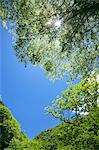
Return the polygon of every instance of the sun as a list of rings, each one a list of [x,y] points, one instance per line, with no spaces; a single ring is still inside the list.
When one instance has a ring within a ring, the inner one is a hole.
[[[54,26],[57,28],[60,28],[62,23],[62,21],[61,20],[57,20],[54,22]]]
[[[57,19],[55,20],[51,19],[47,22],[47,26],[51,27],[60,28],[62,25],[62,20]]]

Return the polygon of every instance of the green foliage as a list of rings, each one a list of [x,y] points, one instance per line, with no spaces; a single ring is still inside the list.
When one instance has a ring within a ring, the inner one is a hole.
[[[79,116],[81,114],[88,114],[92,108],[94,108],[98,107],[98,91],[99,85],[97,72],[93,72],[93,73],[89,78],[87,77],[80,82],[79,84],[75,85],[73,86],[75,87],[70,87],[66,90],[62,92],[62,96],[55,100],[53,103],[52,107],[50,106],[47,107],[48,114],[49,112],[53,117],[58,118],[63,121],[63,120],[70,119],[68,115],[69,111],[75,112],[74,113],[74,115]]]
[[[39,142],[34,139],[29,141],[24,132],[21,132],[20,127],[18,123],[14,117],[12,115],[8,108],[4,106],[3,102],[0,99],[0,150],[4,150],[2,149],[9,150],[38,150],[42,148],[42,145],[44,145],[44,142],[42,140],[40,141]]]
[[[10,0],[1,0],[0,9],[0,15],[5,27],[9,19],[11,23],[10,28],[12,30],[14,38],[14,47],[16,54],[20,61],[24,62],[25,64],[30,63],[34,65],[40,65],[47,72],[48,76],[54,79],[61,78],[68,74],[66,72],[70,72],[73,78],[75,78],[80,75],[85,76],[91,72],[97,65],[97,58],[99,46],[98,43],[98,31],[99,1],[85,0],[76,1],[72,0],[56,0],[52,1],[48,0],[49,1],[39,0],[16,0],[18,1]],[[51,65],[48,65],[50,61]],[[47,68],[46,66],[47,63]]]
[[[18,143],[18,140],[21,146],[21,143],[24,139],[24,141],[28,141],[26,135],[20,131],[20,127],[18,123],[14,117],[13,117],[11,113],[8,109],[9,108],[5,107],[1,102],[0,105],[0,132],[1,130],[0,136],[1,134],[0,139],[0,148],[2,149],[7,148],[10,144],[15,142],[16,140]]]
[[[70,150],[99,150],[99,118],[98,85],[96,69],[98,65],[98,57],[99,43],[98,45],[99,37],[98,21],[99,19],[99,0],[55,0],[16,0],[0,0],[0,16],[4,27],[11,30],[13,37],[14,48],[16,55],[20,61],[25,63],[25,67],[28,63],[32,63],[34,65],[38,65],[45,70],[50,78],[54,79],[61,78],[69,74],[73,80],[78,77],[84,79],[78,84],[70,87],[62,93],[62,96],[56,99],[53,103],[52,107],[47,107],[48,112],[53,116],[60,119],[62,123],[56,127],[43,132],[32,140],[28,140],[25,134],[20,131],[20,127],[19,125],[10,112],[3,104],[0,100],[0,149],[13,150]],[[74,115],[72,119],[68,116],[69,112],[73,112]],[[8,21],[9,25],[7,26]]]
[[[4,106],[5,105],[0,104],[0,116],[1,124],[0,122],[1,134],[0,141],[0,145],[2,145],[2,147],[7,147],[9,144],[9,142],[13,137],[18,135],[18,132],[17,131],[19,130],[19,126],[16,121],[12,116],[8,109]]]
[[[99,129],[99,108],[95,108],[97,109],[91,111],[87,116],[81,116],[77,119],[71,120],[73,121],[64,122],[52,129],[50,129],[41,133],[41,134],[36,137],[36,140],[41,140],[45,141],[45,143],[43,147],[44,150],[79,150],[98,150],[99,148],[99,133],[98,135]]]
[[[0,135],[1,135],[0,140],[0,149],[11,150],[90,150],[90,149],[94,150],[98,150],[99,148],[99,109],[98,107],[96,108],[91,109],[91,110],[88,115],[84,116],[80,116],[79,118],[75,118],[72,120],[67,121],[63,122],[54,128],[44,131],[33,139],[29,141],[24,133],[20,131],[19,125],[13,117],[10,111],[2,104],[0,104],[0,120],[1,122],[1,117],[3,117],[3,119],[0,125],[0,130],[1,128],[3,129]],[[9,122],[10,120],[10,124]]]

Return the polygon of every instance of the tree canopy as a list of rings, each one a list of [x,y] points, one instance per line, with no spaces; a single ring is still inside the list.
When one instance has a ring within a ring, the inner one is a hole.
[[[35,139],[29,141],[27,137],[24,132],[21,131],[20,126],[19,124],[13,116],[12,114],[6,106],[1,102],[0,103],[0,150],[39,150],[42,145],[43,142],[42,141],[38,143],[38,141],[34,140]]]
[[[0,132],[1,130],[0,135],[0,149],[3,149],[8,147],[11,140],[15,137],[15,138],[19,138],[21,141],[21,136],[22,138],[20,131],[20,127],[16,120],[15,119],[12,115],[10,111],[9,111],[7,107],[5,107],[3,103],[0,103]]]
[[[44,69],[50,78],[55,79],[62,78],[67,75],[74,79],[80,77],[81,81],[79,84],[70,86],[69,88],[62,92],[62,96],[58,97],[53,103],[53,105],[47,107],[47,111],[55,118],[59,118],[62,122],[59,126],[44,132],[39,135],[31,141],[28,140],[25,134],[20,131],[20,127],[7,108],[0,101],[0,148],[4,148],[8,150],[25,150],[40,150],[53,150],[57,149],[66,150],[91,150],[89,149],[95,150],[99,149],[99,105],[98,94],[99,92],[98,69],[99,31],[98,27],[99,19],[99,0],[45,0],[0,0],[0,16],[4,27],[5,27],[12,33],[13,39],[13,44],[16,56],[18,57],[19,61],[23,62],[26,67],[28,63],[39,66]],[[72,112],[72,117],[68,115]]]
[[[0,6],[0,15],[5,27],[7,20],[10,20],[10,29],[12,30],[14,39],[14,45],[15,53],[19,60],[25,63],[25,67],[28,63],[32,63],[34,65],[39,65],[47,72],[48,76],[54,79],[61,78],[68,75],[68,71],[73,77],[84,76],[89,73],[97,67],[97,58],[99,46],[98,43],[98,34],[99,4],[99,0],[63,0],[55,1],[57,0],[52,1],[48,0],[47,1],[41,0],[2,0]]]
[[[97,74],[97,72],[93,72],[93,74],[91,74],[90,78],[87,77],[78,84],[74,85],[73,87],[69,87],[69,88],[62,92],[62,96],[58,97],[57,99],[53,101],[53,103],[52,107],[47,107],[47,111],[54,117],[58,118],[63,121],[70,120],[71,118],[71,116],[68,116],[68,114],[73,113],[73,116],[79,117],[77,116],[82,115],[88,115],[89,112],[97,108],[98,107],[99,107],[99,99],[98,95],[99,91],[98,92],[99,84],[99,78]]]
[[[90,150],[90,149],[94,150],[98,150],[99,146],[99,108],[95,108],[95,111],[90,111],[90,113],[86,116],[81,116],[77,119],[71,120],[69,123],[63,122],[54,128],[44,131],[38,135],[34,138],[30,140],[28,140],[28,139],[24,133],[20,130],[19,124],[16,120],[12,115],[8,108],[3,105],[5,104],[0,103],[0,119],[1,121],[1,117],[3,118],[2,122],[0,122],[0,128],[3,128],[2,132],[0,134],[0,149],[5,150],[81,150],[79,149],[86,150],[84,149]]]

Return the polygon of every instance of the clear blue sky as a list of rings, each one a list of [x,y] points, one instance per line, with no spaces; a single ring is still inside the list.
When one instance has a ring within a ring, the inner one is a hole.
[[[32,65],[28,65],[28,67],[24,69],[24,65],[22,63],[18,63],[18,60],[14,54],[14,49],[13,51],[12,45],[11,34],[9,34],[7,30],[3,28],[1,24],[0,25],[0,38],[1,36],[0,43],[0,96],[1,94],[4,102],[4,103],[10,110],[21,126],[21,129],[24,130],[28,137],[31,138],[35,136],[41,132],[42,131],[55,126],[60,122],[56,119],[52,119],[51,115],[44,114],[46,113],[44,109],[44,107],[50,104],[51,104],[52,100],[56,98],[56,96],[61,94],[61,91],[66,89],[66,79],[60,80],[61,81],[56,81],[54,84],[45,77],[44,73],[41,69],[37,67],[33,67]]]

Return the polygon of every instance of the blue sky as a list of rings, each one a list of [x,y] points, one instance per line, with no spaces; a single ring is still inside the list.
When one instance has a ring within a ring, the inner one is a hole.
[[[35,136],[40,133],[40,132],[53,127],[55,126],[60,122],[56,119],[52,119],[51,115],[47,115],[44,109],[44,107],[50,104],[55,99],[57,95],[60,95],[62,90],[65,90],[67,86],[66,83],[66,79],[55,81],[57,82],[53,83],[47,79],[44,73],[41,69],[37,67],[33,67],[32,65],[28,65],[26,69],[22,63],[18,63],[18,60],[15,55],[12,46],[12,42],[11,35],[7,30],[3,28],[1,24],[0,25],[0,75],[0,96],[1,94],[5,105],[8,107],[21,126],[21,129],[26,133],[29,138],[31,138]]]

